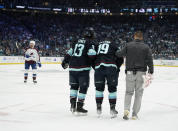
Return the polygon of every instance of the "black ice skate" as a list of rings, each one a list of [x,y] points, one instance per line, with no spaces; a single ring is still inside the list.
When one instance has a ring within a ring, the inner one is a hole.
[[[83,115],[87,115],[87,113],[88,111],[83,108],[84,103],[80,102],[77,102],[77,109],[76,110],[79,116],[80,114],[82,116]]]
[[[38,82],[35,80],[33,80],[33,83],[36,84]]]
[[[27,80],[24,80],[24,83],[27,83]]]
[[[76,112],[76,99],[78,98],[74,97],[75,98],[71,97],[70,96],[70,101],[71,105],[70,110],[73,114]]]
[[[102,104],[97,103],[97,111],[98,117],[100,117],[102,113]]]
[[[110,105],[110,110],[111,118],[113,118],[117,117],[118,112],[115,108],[115,107],[114,103],[113,105]]]

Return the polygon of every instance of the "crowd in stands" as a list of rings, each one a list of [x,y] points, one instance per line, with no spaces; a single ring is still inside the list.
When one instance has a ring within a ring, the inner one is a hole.
[[[144,32],[144,39],[145,43],[151,47],[154,59],[166,59],[173,60],[178,59],[178,23],[176,23],[176,20],[171,17],[158,18],[154,20],[149,20],[149,18],[145,16],[138,17],[136,16],[85,16],[71,15],[69,16],[65,15],[41,14],[19,13],[2,13],[0,16],[0,55],[12,56],[13,55],[23,55],[25,50],[28,46],[28,42],[31,40],[35,40],[37,49],[38,49],[41,56],[64,56],[64,55],[74,39],[79,38],[82,32],[85,27],[93,27],[96,33],[95,42],[103,40],[103,34],[107,34],[112,40],[115,43],[122,48],[127,43],[133,39],[133,35],[135,31],[140,30]]]

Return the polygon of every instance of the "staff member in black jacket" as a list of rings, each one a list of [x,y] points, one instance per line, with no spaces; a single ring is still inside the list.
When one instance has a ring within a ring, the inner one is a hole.
[[[146,74],[147,68],[148,67],[149,68],[148,72],[150,75],[151,76],[152,75],[154,71],[153,66],[153,62],[151,50],[143,41],[143,34],[141,31],[137,31],[134,35],[134,41],[131,42],[126,44],[126,46],[120,51],[119,49],[116,53],[116,56],[119,57],[126,57],[126,89],[124,107],[124,115],[123,119],[128,120],[129,118],[130,109],[132,96],[133,96],[135,90],[135,97],[134,102],[132,115],[132,119],[138,119],[138,117],[137,115],[140,110],[142,97],[143,93],[144,78]]]

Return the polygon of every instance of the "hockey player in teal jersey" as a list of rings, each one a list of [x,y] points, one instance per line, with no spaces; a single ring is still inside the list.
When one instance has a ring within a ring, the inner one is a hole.
[[[105,84],[107,80],[109,95],[108,97],[110,105],[110,109],[111,117],[116,117],[118,113],[118,112],[115,107],[116,107],[117,95],[118,75],[119,77],[120,66],[121,66],[123,62],[123,58],[116,58],[115,53],[117,51],[118,47],[115,43],[113,43],[107,35],[106,33],[106,36],[103,36],[103,40],[99,42],[99,44],[95,46],[95,49],[97,53],[96,55],[95,62],[95,73],[94,77],[96,90],[96,96],[97,114],[100,115],[101,115],[102,111],[102,106],[104,95],[103,95],[105,88]]]
[[[89,28],[85,30],[83,34],[83,38],[79,39],[74,42],[72,46],[67,53],[62,62],[62,66],[64,69],[68,67],[69,64],[69,74],[70,94],[70,98],[71,108],[70,108],[72,112],[85,113],[89,112],[87,110],[83,108],[85,99],[89,85],[90,77],[89,72],[90,74],[91,66],[91,61],[92,59],[96,54],[95,50],[92,49],[92,45],[94,34],[94,32],[92,28]]]

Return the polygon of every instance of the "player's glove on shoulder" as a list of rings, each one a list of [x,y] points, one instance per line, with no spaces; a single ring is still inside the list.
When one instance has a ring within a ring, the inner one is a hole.
[[[69,64],[68,66],[68,62],[67,64],[64,60],[61,65],[63,69],[64,69],[68,68]]]
[[[29,58],[31,56],[29,55],[25,55],[26,58]]]
[[[42,67],[42,64],[39,62],[37,63],[40,68]]]

